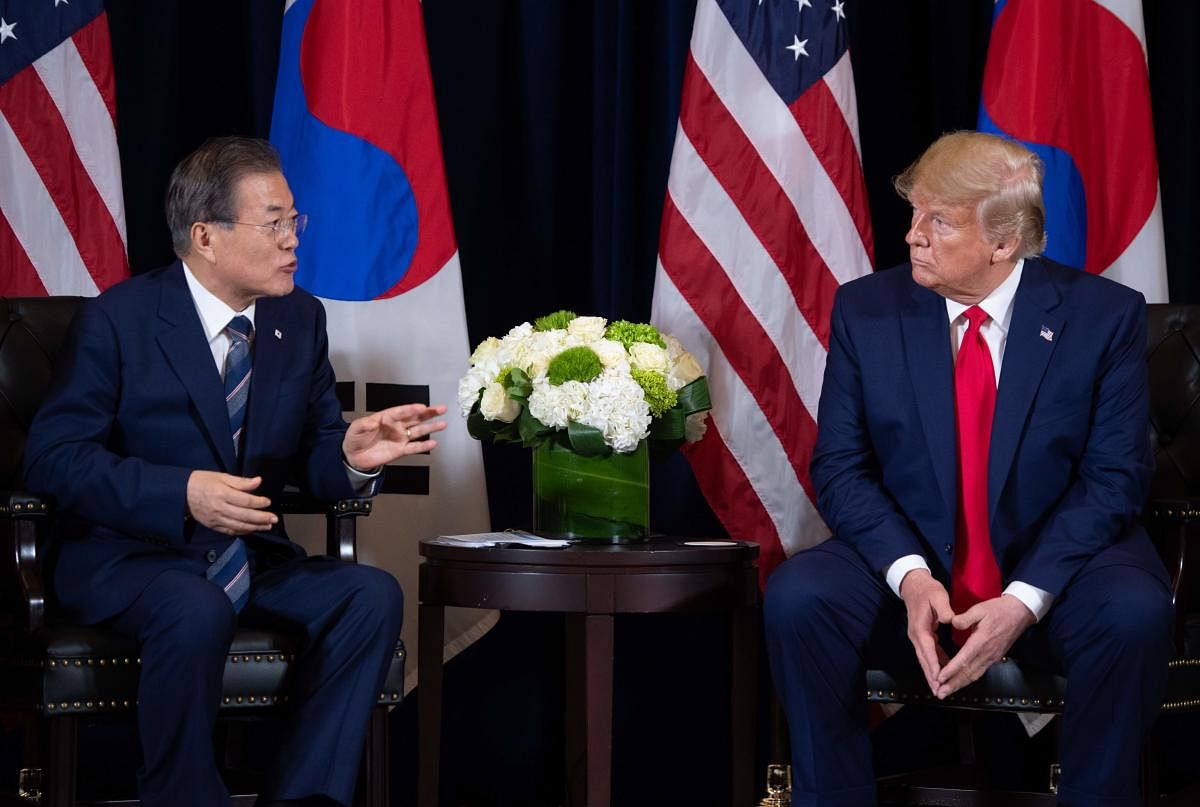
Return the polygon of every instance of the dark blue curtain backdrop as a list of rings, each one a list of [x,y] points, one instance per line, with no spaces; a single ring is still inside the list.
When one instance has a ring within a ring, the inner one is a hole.
[[[649,316],[659,223],[694,8],[694,0],[479,0],[470,3],[424,0],[425,20],[451,200],[461,254],[469,330],[473,343],[556,307],[635,320]],[[160,201],[172,165],[207,137],[229,133],[268,134],[282,2],[231,0],[109,1],[131,265],[142,272],[172,258]],[[890,189],[890,180],[942,131],[974,126],[992,8],[992,0],[915,0],[903,3],[847,3],[858,97],[862,148],[879,266],[902,262],[908,210]],[[727,626],[721,619],[642,619],[617,623],[615,804],[726,805],[728,742],[725,723],[728,670],[721,662]],[[562,621],[553,616],[512,616],[447,668],[444,803],[459,805],[561,805]],[[1197,208],[1200,6],[1187,0],[1145,0],[1145,11],[1172,299],[1200,303],[1200,212]],[[653,526],[672,533],[711,534],[719,529],[679,460],[654,474]],[[529,523],[528,457],[524,451],[485,449],[493,521],[500,526]],[[397,804],[412,804],[415,792],[415,712],[412,699],[394,713],[395,794]]]

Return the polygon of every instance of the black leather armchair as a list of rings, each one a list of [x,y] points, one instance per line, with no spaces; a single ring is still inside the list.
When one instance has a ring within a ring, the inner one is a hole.
[[[1159,304],[1149,306],[1146,355],[1149,367],[1151,402],[1151,438],[1156,457],[1156,470],[1143,519],[1158,541],[1173,581],[1176,610],[1176,658],[1169,663],[1168,685],[1162,713],[1200,711],[1200,648],[1187,641],[1189,615],[1195,625],[1198,619],[1188,598],[1193,562],[1188,555],[1200,552],[1200,306]],[[1023,667],[1019,662],[1007,659],[994,664],[980,680],[941,702],[935,701],[920,675],[889,670],[869,670],[867,676],[868,700],[882,704],[923,704],[969,710],[1061,713],[1064,708],[1065,678]],[[890,803],[944,805],[1054,805],[1052,787],[1040,793],[999,793],[964,787],[928,786],[909,776],[880,783]],[[1146,805],[1164,804],[1159,795],[1155,747],[1152,739],[1143,760],[1143,789]],[[1190,800],[1171,803],[1197,803]]]
[[[50,380],[55,359],[82,298],[0,298],[0,548],[0,712],[18,719],[27,731],[18,802],[63,807],[76,805],[77,736],[80,719],[131,712],[136,706],[139,655],[136,643],[101,628],[67,624],[48,613],[41,552],[55,529],[54,503],[20,490],[21,461],[27,430]],[[239,629],[226,659],[221,712],[223,716],[258,714],[286,708],[289,670],[299,648],[285,632]],[[379,807],[389,804],[387,754],[387,707],[401,701],[405,648],[398,642],[384,687],[370,723],[357,799],[362,804]],[[323,504],[295,494],[278,503],[283,513],[324,513],[327,520],[327,553],[348,561],[356,560],[355,521],[370,512],[372,502],[358,498]],[[235,804],[253,804],[253,795],[235,796]]]

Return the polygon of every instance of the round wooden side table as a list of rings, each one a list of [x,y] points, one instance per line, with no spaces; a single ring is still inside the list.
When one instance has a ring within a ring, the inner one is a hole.
[[[499,546],[486,548],[447,546],[425,539],[419,546],[425,561],[420,569],[418,645],[419,737],[418,802],[421,807],[437,807],[439,787],[444,616],[445,606],[521,611],[560,612],[566,615],[567,691],[566,760],[585,758],[585,777],[566,777],[574,805],[607,807],[611,799],[612,712],[614,614],[731,612],[731,693],[732,805],[753,804],[754,713],[756,698],[759,588],[755,565],[759,546],[744,542],[706,542],[662,536],[639,544],[602,546],[578,544],[556,549]]]

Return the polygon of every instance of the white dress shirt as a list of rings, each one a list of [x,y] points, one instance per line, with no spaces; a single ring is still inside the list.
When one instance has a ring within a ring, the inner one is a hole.
[[[990,317],[981,326],[980,331],[989,348],[998,389],[1008,330],[1010,326],[1016,291],[1019,285],[1024,261],[1020,260],[1006,279],[977,305]],[[1054,599],[1052,594],[1022,581],[1012,581],[1003,592],[1015,597],[1028,607],[1039,622],[1049,610]],[[888,567],[885,577],[890,588],[899,596],[901,584],[905,575],[915,569],[930,569],[922,555],[913,554],[900,557]],[[949,320],[952,358],[956,360],[958,349],[969,323],[963,314],[970,307],[946,297],[945,302]]]
[[[256,305],[253,301],[248,307],[241,311],[234,310],[200,283],[185,262],[181,261],[186,281],[199,317],[220,377],[224,378],[226,360],[231,344],[231,340],[225,329],[235,316],[245,316],[254,326]],[[359,494],[378,476],[380,468],[365,474],[344,463],[351,486]]]

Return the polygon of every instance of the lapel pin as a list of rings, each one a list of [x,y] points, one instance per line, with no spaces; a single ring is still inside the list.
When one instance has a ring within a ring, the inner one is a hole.
[[[1048,342],[1052,342],[1054,337],[1054,332],[1046,325],[1041,326],[1040,335],[1044,340]],[[278,330],[276,333],[278,334]]]
[[[282,340],[282,332],[278,329],[274,329],[274,335],[277,340]],[[1045,336],[1046,331],[1043,329],[1043,336]]]

